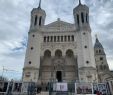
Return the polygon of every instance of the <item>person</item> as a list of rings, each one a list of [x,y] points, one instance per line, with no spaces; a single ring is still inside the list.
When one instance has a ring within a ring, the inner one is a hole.
[[[36,93],[36,87],[34,82],[30,82],[28,86],[28,95],[35,95]]]
[[[96,95],[101,95],[99,91],[98,92],[97,90]]]
[[[41,93],[41,86],[37,86],[37,92],[38,94]]]
[[[101,91],[100,94],[101,95],[103,95]]]
[[[97,90],[94,90],[94,94],[98,93],[97,92]]]

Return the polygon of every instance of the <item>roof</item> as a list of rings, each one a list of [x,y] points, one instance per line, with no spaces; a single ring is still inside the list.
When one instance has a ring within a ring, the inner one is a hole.
[[[96,42],[95,43],[94,48],[99,48],[103,49],[103,47],[101,43],[99,42],[98,38],[96,38]]]

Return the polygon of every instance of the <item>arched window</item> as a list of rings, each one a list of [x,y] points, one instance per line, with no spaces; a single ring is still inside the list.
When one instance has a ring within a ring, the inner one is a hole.
[[[56,36],[54,36],[54,42],[56,42]]]
[[[62,51],[60,50],[56,50],[55,52],[55,56],[58,57],[62,57]]]
[[[77,13],[77,23],[79,26],[79,15]]]
[[[96,53],[98,53],[98,50],[96,50]]]
[[[67,41],[67,36],[64,36],[65,42]]]
[[[74,35],[72,35],[72,41],[74,41]]]
[[[37,25],[37,16],[35,16],[35,20],[34,25]]]
[[[101,53],[101,50],[99,50],[99,53]]]
[[[47,38],[47,42],[49,42],[49,35]]]
[[[81,16],[82,23],[84,23],[84,15],[82,11]]]
[[[88,14],[86,12],[86,21],[88,24]]]
[[[42,22],[42,15],[39,19],[39,26],[41,26]]]
[[[73,51],[70,49],[69,48],[66,52],[66,56],[69,57],[73,57],[74,55]]]
[[[51,36],[51,42],[53,42],[53,36]]]
[[[68,41],[70,41],[70,36],[68,36]]]
[[[44,57],[51,57],[51,51],[50,50],[46,50],[44,53]]]
[[[44,42],[46,42],[46,36],[44,36]]]
[[[60,36],[57,36],[57,42],[61,41],[60,40]]]
[[[61,36],[61,42],[63,42],[63,36]]]

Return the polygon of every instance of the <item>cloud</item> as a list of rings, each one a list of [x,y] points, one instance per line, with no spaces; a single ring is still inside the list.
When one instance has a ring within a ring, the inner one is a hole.
[[[2,66],[4,66],[7,68],[16,70],[20,72],[18,76],[19,77],[21,76],[22,68],[23,68],[25,55],[28,31],[29,31],[30,21],[30,14],[31,10],[35,7],[38,7],[38,0],[0,0],[0,57],[0,72],[2,72]],[[110,66],[110,69],[113,70],[113,35],[113,10],[113,0],[82,0],[82,3],[84,3],[88,5],[90,9],[90,22],[92,30],[93,42],[95,42],[94,34],[98,34],[100,42],[101,42],[104,48],[107,55],[108,62]],[[46,24],[47,24],[54,21],[58,18],[62,18],[60,19],[69,22],[74,23],[73,14],[73,8],[75,8],[78,4],[78,0],[60,0],[60,3],[59,0],[42,0],[42,7],[46,12],[47,15],[46,20]],[[8,76],[6,72],[5,74],[7,76]]]
[[[101,42],[105,50],[107,57],[108,62],[111,70],[113,70],[113,43],[112,45],[113,39],[113,35],[112,37],[113,31],[113,18],[112,20],[113,16],[113,0],[95,0],[93,7],[89,8],[92,10],[90,10],[91,16],[90,14],[91,21],[91,25],[93,32],[93,37],[94,35],[94,34],[98,34],[100,42]],[[93,0],[91,5],[91,2],[89,5],[90,7],[93,3]]]

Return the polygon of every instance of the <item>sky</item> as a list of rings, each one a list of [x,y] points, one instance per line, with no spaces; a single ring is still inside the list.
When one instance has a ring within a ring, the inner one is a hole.
[[[27,44],[28,34],[30,24],[30,20],[31,10],[34,8],[38,7],[39,0],[0,0],[0,75],[2,75],[11,79],[12,78],[17,79],[21,79],[23,66],[24,66],[24,62],[26,49]],[[90,24],[92,29],[92,33],[93,43],[95,42],[95,34],[97,34],[99,39],[102,44],[104,48],[106,53],[107,59],[110,69],[111,70],[113,70],[113,0],[82,0],[82,3],[87,5],[90,9]],[[72,23],[74,23],[73,14],[73,8],[75,8],[78,4],[78,0],[42,0],[42,3],[41,8],[45,10],[47,15],[46,18],[46,24],[50,23],[57,20],[57,18],[61,18],[61,20]],[[5,68],[4,73],[3,71],[3,67]]]

